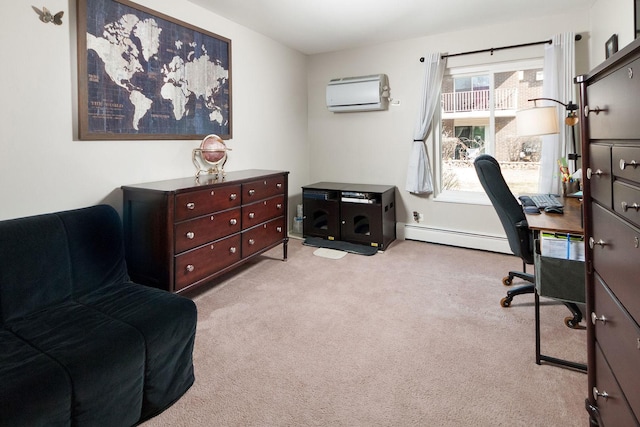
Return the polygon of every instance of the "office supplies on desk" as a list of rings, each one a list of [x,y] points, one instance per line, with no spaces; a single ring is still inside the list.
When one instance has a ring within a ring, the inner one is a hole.
[[[579,261],[585,261],[585,253],[584,240],[582,235],[567,234],[559,233],[541,233],[540,250],[541,256]]]
[[[529,196],[538,208],[543,209],[549,207],[562,207],[563,205],[554,195],[548,194],[533,194]]]
[[[562,214],[564,213],[563,208],[562,206],[548,206],[544,208],[544,211],[547,213],[558,214]]]

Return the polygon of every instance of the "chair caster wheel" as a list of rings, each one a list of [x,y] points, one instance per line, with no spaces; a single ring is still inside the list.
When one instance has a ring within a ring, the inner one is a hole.
[[[578,321],[572,316],[570,316],[564,318],[564,322],[567,327],[573,329],[586,329],[585,327],[580,325]]]
[[[512,278],[508,276],[505,276],[502,280],[503,285],[506,286],[511,286],[512,284]]]
[[[510,306],[512,299],[513,298],[508,296],[503,298],[500,301],[500,305],[505,308]]]

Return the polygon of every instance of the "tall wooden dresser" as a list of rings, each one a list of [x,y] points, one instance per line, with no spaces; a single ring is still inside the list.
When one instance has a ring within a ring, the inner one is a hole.
[[[588,396],[586,405],[592,424],[603,426],[639,426],[640,416],[640,167],[640,38],[612,56],[588,74],[576,77],[576,82],[580,85],[583,168],[585,172],[584,199],[585,237],[588,241],[586,260],[586,277],[588,361]]]
[[[259,170],[227,172],[224,178],[202,175],[198,178],[185,178],[123,186],[123,218],[126,256],[129,273],[133,281],[173,292],[182,292],[193,289],[237,267],[252,258],[282,243],[284,260],[287,256],[287,241],[288,172]]]

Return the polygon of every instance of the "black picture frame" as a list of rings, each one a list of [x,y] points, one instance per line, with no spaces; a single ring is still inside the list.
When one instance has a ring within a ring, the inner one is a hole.
[[[612,55],[618,51],[618,36],[617,34],[613,34],[607,41],[605,44],[605,50],[606,58],[608,58]]]
[[[640,0],[634,0],[634,38],[638,38],[640,35]]]
[[[231,40],[155,11],[127,0],[77,0],[78,58],[78,136],[80,140],[134,140],[201,139],[214,133],[224,139],[232,138]]]

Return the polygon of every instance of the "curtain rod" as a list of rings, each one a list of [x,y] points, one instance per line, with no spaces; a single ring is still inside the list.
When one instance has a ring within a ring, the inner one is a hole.
[[[535,45],[546,44],[552,44],[552,39],[548,40],[521,44],[492,48],[463,52],[459,53],[449,54],[442,55],[442,58],[452,57],[473,54],[489,52],[493,55],[493,52],[496,51],[515,48],[526,47]],[[577,41],[582,39],[582,36],[579,34],[575,34],[575,40]],[[425,57],[421,57],[419,62],[424,62]]]

